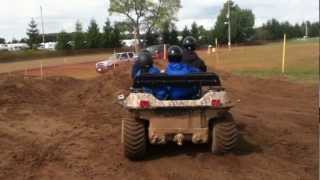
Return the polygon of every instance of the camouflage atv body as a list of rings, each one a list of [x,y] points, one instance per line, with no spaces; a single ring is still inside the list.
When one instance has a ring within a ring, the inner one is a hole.
[[[182,77],[171,77],[164,75],[148,75],[135,79],[134,85],[130,94],[126,97],[122,96],[120,99],[123,106],[130,112],[130,116],[126,118],[122,121],[122,139],[124,146],[125,155],[131,159],[143,159],[147,151],[147,146],[149,143],[154,145],[159,144],[165,144],[169,142],[174,142],[181,146],[185,141],[190,141],[196,144],[210,143],[212,153],[223,153],[233,149],[236,145],[238,138],[238,132],[234,121],[232,115],[228,112],[233,106],[227,95],[226,91],[222,88],[218,76],[212,73],[199,74]],[[178,86],[180,85],[185,87],[193,85],[201,87],[202,91],[198,99],[188,100],[158,100],[152,94],[144,93],[141,87],[146,86],[173,85]]]

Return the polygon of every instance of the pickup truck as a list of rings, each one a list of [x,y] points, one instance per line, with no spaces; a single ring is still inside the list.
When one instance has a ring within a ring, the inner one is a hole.
[[[116,53],[114,54],[106,60],[96,63],[96,71],[99,73],[103,73],[109,70],[115,68],[113,67],[117,66],[122,63],[133,61],[135,61],[137,57],[135,53],[133,52],[124,52],[120,53]]]

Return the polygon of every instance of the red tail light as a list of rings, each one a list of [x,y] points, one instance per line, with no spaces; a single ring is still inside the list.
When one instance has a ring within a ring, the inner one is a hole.
[[[146,100],[141,100],[140,103],[140,107],[143,108],[149,108],[150,106],[150,102]]]
[[[214,99],[213,101],[212,99],[211,105],[214,107],[220,107],[221,105],[221,101],[218,99]]]

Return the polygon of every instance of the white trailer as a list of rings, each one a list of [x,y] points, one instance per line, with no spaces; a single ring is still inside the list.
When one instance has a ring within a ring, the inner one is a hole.
[[[7,44],[7,47],[8,51],[19,51],[24,50],[29,48],[28,44],[24,43],[15,43],[13,44]]]
[[[8,48],[6,44],[0,44],[0,51],[8,51]]]
[[[45,43],[41,43],[39,48],[38,49],[42,50],[46,50],[55,51],[56,49],[57,42],[47,42]]]

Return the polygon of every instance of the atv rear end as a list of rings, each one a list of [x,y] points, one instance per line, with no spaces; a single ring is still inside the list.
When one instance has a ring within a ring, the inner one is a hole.
[[[187,141],[197,144],[211,143],[211,152],[216,153],[224,153],[234,148],[237,142],[238,136],[238,132],[234,121],[232,115],[228,112],[233,106],[228,97],[226,92],[222,87],[218,75],[207,73],[203,74],[190,75],[182,77],[175,77],[163,75],[145,75],[135,79],[134,85],[130,94],[125,98],[121,98],[124,106],[130,113],[130,117],[123,120],[122,139],[124,146],[125,155],[131,159],[143,159],[147,151],[147,146],[149,143],[154,145],[161,144],[165,144],[169,142],[173,142],[181,146]],[[198,99],[186,100],[158,100],[152,94],[144,93],[142,89],[143,86],[162,86],[164,85],[171,85],[188,87],[193,86],[198,86],[202,89]]]

